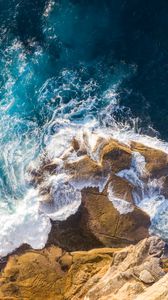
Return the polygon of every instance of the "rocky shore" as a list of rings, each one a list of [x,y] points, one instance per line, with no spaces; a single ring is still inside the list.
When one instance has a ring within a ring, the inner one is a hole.
[[[73,212],[63,220],[51,217],[52,227],[45,249],[35,251],[28,246],[23,246],[7,257],[2,259],[0,278],[0,299],[12,300],[21,299],[38,300],[42,299],[53,300],[116,300],[120,299],[137,300],[151,300],[168,299],[168,290],[167,279],[168,263],[166,245],[162,239],[151,234],[156,227],[156,232],[160,232],[157,225],[153,224],[150,215],[139,204],[145,195],[159,191],[163,197],[167,197],[168,154],[158,149],[133,141],[127,144],[122,143],[114,139],[101,137],[90,137],[95,139],[95,143],[90,143],[88,136],[84,135],[82,141],[74,136],[68,149],[58,158],[52,158],[47,153],[41,158],[41,162],[38,167],[29,169],[31,183],[39,190],[40,200],[39,208],[41,213],[45,211],[50,212],[58,210],[58,196],[61,197],[62,191],[54,189],[55,176],[65,175],[64,188],[71,186],[75,195],[81,195]]]

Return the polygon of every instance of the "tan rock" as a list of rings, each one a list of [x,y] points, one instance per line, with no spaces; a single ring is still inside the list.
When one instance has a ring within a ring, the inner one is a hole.
[[[4,269],[0,274],[0,300],[12,299],[46,300],[107,300],[111,299],[116,300],[126,299],[131,300],[151,300],[166,299],[168,290],[167,279],[167,274],[164,278],[164,273],[160,266],[160,262],[164,247],[164,243],[156,237],[152,237],[144,240],[135,246],[132,245],[124,249],[103,248],[85,251],[66,252],[59,248],[54,246],[39,251],[27,250],[10,256]],[[154,284],[150,283],[144,283],[144,278],[149,278],[149,272],[154,280]]]
[[[71,175],[74,180],[78,181],[80,180],[81,181],[90,179],[90,183],[92,180],[92,178],[101,180],[101,178],[107,176],[107,169],[104,168],[99,164],[86,155],[84,156],[82,156],[79,160],[71,162],[65,162],[64,166],[66,171]]]
[[[41,174],[39,169],[37,174],[42,178],[38,186],[38,188],[43,202],[52,202],[54,196],[51,192],[52,188],[52,180],[48,181],[48,177],[54,173],[59,175],[62,171],[66,176],[71,184],[75,182],[82,193],[82,201],[77,213],[69,217],[66,221],[58,222],[53,222],[53,226],[48,243],[50,244],[55,243],[69,251],[82,249],[87,250],[96,247],[106,246],[119,247],[135,243],[148,236],[148,229],[150,225],[149,216],[134,205],[133,194],[134,190],[141,199],[144,191],[148,190],[147,182],[153,175],[158,178],[163,177],[168,168],[168,155],[162,151],[148,147],[136,142],[131,142],[130,146],[123,144],[116,140],[103,137],[99,137],[94,133],[90,136],[84,132],[82,141],[76,137],[74,137],[70,146],[60,157],[61,162],[57,171],[56,165],[59,165],[59,161],[55,162],[49,162],[45,157],[46,166],[42,163]],[[147,173],[140,179],[144,181],[144,188],[142,192],[141,185],[136,187],[128,181],[116,175],[119,171],[131,168],[132,155],[135,151],[140,153],[145,157]],[[109,198],[108,189],[111,183],[113,195]],[[97,186],[97,188],[84,188],[84,186]],[[166,194],[166,190],[167,184],[165,179],[164,193]],[[98,186],[102,187],[102,192],[99,191]],[[88,142],[90,138],[94,138],[92,142]],[[124,213],[124,207],[126,208]]]
[[[155,282],[155,279],[148,270],[144,269],[146,270],[142,270],[140,273],[139,278],[142,282],[149,284],[147,283],[151,283]]]
[[[127,180],[116,175],[111,175],[107,183],[105,188],[104,189],[103,194],[107,195],[108,191],[108,184],[111,183],[115,197],[126,200],[126,201],[131,203],[134,204],[133,199],[133,192],[135,187]]]
[[[118,300],[122,299],[135,300],[136,296],[139,294],[138,300],[143,299],[148,300],[148,297],[142,299],[141,296],[142,292],[148,288],[151,284],[151,283],[155,282],[164,276],[164,273],[160,266],[160,257],[163,252],[164,247],[164,243],[156,237],[151,237],[140,242],[135,246],[131,246],[124,249],[114,254],[113,261],[112,265],[108,271],[104,276],[86,295],[84,299],[87,300],[107,300],[109,299]],[[154,252],[154,245],[156,245],[159,244],[159,246]],[[160,252],[157,251],[160,249]]]
[[[157,282],[151,286],[146,289],[145,292],[136,297],[135,300],[168,300],[168,274],[167,274]]]
[[[87,214],[87,225],[91,231],[96,237],[99,240],[106,246],[121,246],[136,242],[148,235],[148,227],[150,223],[149,217],[143,212],[139,209],[135,207],[133,212],[125,214],[121,214],[113,205],[106,195],[96,194],[91,189],[87,189],[82,193],[83,205]]]
[[[60,248],[54,247],[49,247],[44,250],[38,251],[29,250],[21,255],[14,255],[10,257],[5,268],[1,273],[0,280],[0,299],[11,299],[15,300],[18,299],[41,300],[75,300],[83,299],[83,296],[89,289],[96,282],[105,274],[111,263],[113,258],[113,253],[117,250],[111,249],[100,249],[87,252],[64,253]]]

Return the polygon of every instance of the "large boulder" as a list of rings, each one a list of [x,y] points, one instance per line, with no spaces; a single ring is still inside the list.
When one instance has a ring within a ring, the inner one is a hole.
[[[132,153],[131,148],[113,139],[110,139],[107,144],[103,147],[101,152],[100,155],[100,160],[102,164],[104,167],[108,165],[110,167],[110,171],[113,173],[116,173],[124,169],[128,169],[130,166],[132,157]]]
[[[141,202],[145,193],[150,197],[151,188],[150,184],[152,179],[157,179],[152,188],[161,191],[166,197],[167,193],[167,180],[165,175],[168,169],[168,155],[163,151],[149,147],[133,141],[126,145],[112,138],[102,137],[93,133],[89,135],[84,134],[82,139],[73,138],[69,146],[60,156],[51,160],[45,155],[39,168],[32,172],[32,180],[38,189],[43,207],[50,206],[49,211],[51,216],[53,210],[62,208],[62,205],[66,206],[66,201],[69,201],[68,196],[69,191],[67,191],[65,200],[59,197],[63,197],[70,184],[74,193],[70,195],[70,201],[73,201],[73,195],[75,195],[75,201],[79,202],[78,211],[74,210],[68,218],[61,221],[53,218],[52,225],[52,229],[48,241],[48,245],[55,244],[65,248],[69,251],[83,249],[87,250],[96,247],[121,247],[132,243],[134,244],[149,235],[150,218],[146,213],[136,206],[135,197]],[[61,191],[58,191],[61,183],[56,181],[60,177],[68,181],[62,184]],[[57,190],[55,190],[55,181],[57,186]],[[50,178],[54,178],[53,182]]]
[[[54,243],[70,251],[72,250],[89,249],[102,246],[111,247],[122,247],[129,244],[136,243],[149,235],[148,230],[150,223],[150,219],[147,214],[132,204],[132,186],[125,180],[114,175],[109,184],[113,182],[114,190],[114,197],[119,197],[126,200],[118,200],[118,201],[125,203],[131,204],[131,209],[122,214],[114,205],[112,201],[109,200],[108,195],[106,191],[100,193],[98,189],[94,188],[86,188],[82,190],[82,202],[77,212],[64,221],[56,221],[52,222],[52,228],[49,237],[48,243],[50,244]]]

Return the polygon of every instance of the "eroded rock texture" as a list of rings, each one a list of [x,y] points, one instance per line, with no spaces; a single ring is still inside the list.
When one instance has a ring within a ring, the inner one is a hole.
[[[151,237],[140,242],[135,246],[132,245],[123,249],[104,248],[87,251],[67,252],[55,246],[47,247],[43,250],[36,251],[30,250],[25,251],[21,254],[16,254],[9,257],[7,264],[1,273],[0,280],[0,299],[9,299],[16,300],[20,299],[41,300],[45,299],[52,300],[102,300],[111,299],[118,300],[125,299],[132,300],[136,297],[145,297],[140,299],[168,299],[166,298],[145,298],[146,293],[150,295],[150,291],[154,292],[156,285],[156,295],[166,295],[168,287],[165,283],[163,287],[159,283],[166,282],[167,275],[164,276],[165,272],[161,267],[161,259],[164,249],[164,243],[158,237]]]

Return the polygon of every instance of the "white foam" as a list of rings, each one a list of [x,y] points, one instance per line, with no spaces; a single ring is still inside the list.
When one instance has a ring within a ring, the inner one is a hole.
[[[108,186],[108,196],[109,200],[113,203],[114,207],[117,209],[120,214],[127,214],[133,211],[134,210],[134,206],[130,203],[123,199],[116,197],[114,191],[113,193],[113,188],[111,182]]]
[[[139,202],[138,207],[145,211],[151,218],[151,219],[154,218],[157,213],[157,211],[160,205],[162,205],[164,203],[165,199],[163,196],[156,196],[156,195],[153,197],[149,197],[151,198],[146,197]]]
[[[64,220],[77,211],[81,202],[81,189],[85,187],[98,187],[101,192],[104,188],[108,179],[107,177],[95,179],[96,178],[88,178],[88,180],[75,182],[62,171],[63,163],[61,157],[66,149],[70,146],[71,140],[76,135],[80,143],[83,143],[84,130],[86,135],[86,131],[89,138],[85,139],[86,148],[89,154],[99,162],[99,153],[95,147],[98,137],[109,140],[112,135],[95,127],[94,137],[90,126],[72,126],[66,122],[62,126],[56,135],[49,140],[47,150],[51,159],[58,159],[60,166],[61,173],[50,177],[48,182],[52,187],[51,191],[54,196],[54,202],[49,205],[44,203],[39,203],[39,199],[37,195],[37,191],[30,190],[24,199],[17,205],[13,214],[8,213],[5,207],[1,209],[0,218],[1,216],[0,247],[0,255],[4,256],[11,252],[24,243],[31,245],[34,249],[40,249],[44,247],[48,237],[51,227],[50,219],[55,220]],[[160,196],[160,191],[159,187],[161,183],[157,181],[148,182],[146,187],[141,178],[145,172],[145,161],[143,156],[137,152],[133,154],[131,168],[128,170],[123,170],[116,175],[126,178],[138,188],[138,191],[133,194],[135,202],[138,206],[149,214],[151,218],[151,232],[157,234],[168,240],[168,227],[167,225],[168,215],[166,211],[167,207],[167,200]],[[131,203],[119,198],[114,195],[112,187],[108,186],[108,197],[120,214],[126,214],[132,212],[134,207]],[[73,152],[68,157],[69,161],[75,161],[81,157],[75,156]],[[95,154],[91,151],[97,151]],[[160,148],[162,144],[158,144]],[[139,193],[139,188],[141,192]],[[161,149],[165,150],[166,148]]]
[[[146,145],[163,151],[168,153],[168,145],[160,140],[135,133],[133,130],[127,130],[119,128],[100,128],[95,120],[91,122],[80,125],[74,124],[64,120],[54,120],[50,123],[52,128],[54,122],[59,128],[58,132],[47,141],[47,151],[49,154],[50,159],[60,159],[60,178],[56,175],[50,178],[52,187],[52,191],[54,195],[54,202],[49,205],[43,203],[40,205],[40,209],[53,220],[64,220],[72,214],[76,212],[81,202],[81,190],[85,187],[98,187],[102,192],[108,180],[108,176],[103,178],[88,178],[88,180],[83,180],[75,181],[71,178],[67,177],[65,170],[63,170],[63,162],[61,162],[65,157],[68,162],[78,161],[83,158],[77,156],[71,145],[72,138],[74,137],[78,140],[79,144],[83,146],[88,156],[89,156],[99,164],[100,157],[101,142],[102,144],[112,138],[118,139],[121,142],[129,145],[131,141],[137,141]],[[164,198],[160,196],[160,192],[161,182],[157,180],[149,180],[146,184],[143,180],[143,176],[146,175],[146,164],[145,159],[139,152],[134,152],[132,155],[132,160],[130,169],[120,171],[117,175],[125,178],[135,186],[133,194],[135,204],[145,211],[150,215],[152,224],[150,229],[152,230],[154,222],[156,227],[156,220],[160,208],[164,203]],[[115,196],[112,187],[108,186],[108,195],[109,199],[117,210],[122,214],[126,214],[134,210],[134,205],[126,201]],[[157,224],[157,228],[161,229]],[[100,144],[97,146],[99,140]]]
[[[41,201],[40,206],[40,211],[43,211],[42,212],[53,220],[65,220],[71,215],[75,213],[78,209],[81,203],[81,192],[73,187],[74,186],[69,183],[69,178],[67,175],[63,174],[58,174],[60,175],[54,175],[49,178],[49,182],[48,182],[51,187],[50,192],[52,200],[51,202],[47,203],[45,201]]]
[[[39,214],[38,203],[38,198],[37,191],[31,188],[23,200],[16,204],[15,212],[11,214],[4,210],[0,211],[1,224],[0,237],[0,256],[4,256],[13,251],[24,243],[28,244],[35,249],[40,249],[44,247],[47,241],[48,235],[51,229],[51,223],[49,218],[43,214]]]
[[[152,218],[151,222],[150,233],[153,234],[160,236],[163,239],[167,241],[168,241],[168,199],[164,199],[158,206],[155,213]]]
[[[150,234],[154,234],[159,236],[163,239],[168,241],[168,200],[161,193],[163,182],[163,178],[157,179],[156,178],[152,179],[148,179],[148,181],[143,181],[142,177],[146,171],[145,168],[145,162],[142,156],[137,154],[133,156],[131,168],[127,170],[123,170],[116,175],[120,176],[125,178],[134,185],[134,189],[133,196],[134,202],[138,207],[144,211],[150,216],[151,222],[150,230]]]
[[[44,17],[48,17],[52,10],[55,4],[55,1],[51,0],[49,0],[46,6],[45,5],[45,9],[43,15]]]
[[[132,158],[131,167],[136,170],[136,172],[139,176],[143,176],[146,172],[146,164],[145,157],[138,152],[133,152],[132,154]]]

